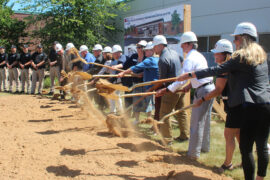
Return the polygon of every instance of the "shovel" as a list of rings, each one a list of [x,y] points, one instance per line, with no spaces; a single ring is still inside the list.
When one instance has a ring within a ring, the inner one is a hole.
[[[118,75],[117,74],[113,75],[115,74],[106,74],[104,75],[93,75],[93,78],[107,78],[118,77]],[[127,74],[122,77],[134,77],[130,74]]]
[[[118,100],[120,98],[125,97],[123,98],[127,97],[142,96],[147,96],[156,94],[156,92],[146,92],[144,93],[135,93],[131,94],[117,95],[113,93],[109,94],[105,93],[98,93],[103,96],[104,96],[104,97],[109,99]]]
[[[169,117],[177,114],[183,111],[193,107],[196,105],[194,104],[190,104],[192,105],[187,106],[175,111],[170,113],[166,115],[159,121],[156,122],[159,124],[163,124],[165,119],[169,118]]]
[[[125,91],[129,92],[133,90],[138,87],[149,86],[147,85],[152,85],[160,83],[175,81],[178,78],[176,77],[172,78],[164,79],[153,81],[152,81],[141,83],[136,84],[129,88],[125,86],[121,85],[114,86],[114,84],[107,82],[106,85],[115,90]]]

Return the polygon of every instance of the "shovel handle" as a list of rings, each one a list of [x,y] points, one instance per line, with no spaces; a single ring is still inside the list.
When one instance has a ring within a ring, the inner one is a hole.
[[[90,85],[94,84],[92,81],[90,82],[77,85],[77,87],[82,87],[86,85]]]
[[[122,72],[126,70],[111,68],[113,67],[109,66],[97,63],[91,62],[90,62],[86,64],[92,64],[98,66],[104,67],[110,69]]]
[[[114,77],[118,77],[118,75],[113,75],[110,74],[106,75],[93,75],[93,78],[104,78],[109,77],[107,78]],[[134,77],[130,74],[126,74],[126,75],[123,76],[125,77]]]
[[[195,105],[196,104],[192,104],[188,106],[187,106],[175,111],[170,113],[166,115],[159,121],[160,123],[165,121],[164,120],[171,116],[172,116],[181,112],[190,108],[194,107]]]
[[[135,87],[140,87],[144,86],[151,85],[155,84],[160,83],[168,82],[177,80],[177,77],[173,77],[175,78],[162,79],[154,81],[144,82],[146,83],[140,83],[133,86],[132,89],[137,88]]]
[[[129,94],[122,95],[119,97],[128,97],[141,96],[146,96],[156,94],[156,92],[147,92],[143,93],[139,93]]]
[[[98,90],[96,89],[98,88],[93,88],[88,90],[85,92],[90,92]]]

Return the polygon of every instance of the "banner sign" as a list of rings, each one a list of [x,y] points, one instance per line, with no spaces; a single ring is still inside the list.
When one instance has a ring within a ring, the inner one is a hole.
[[[169,45],[168,46],[176,50],[181,54],[181,50],[179,42],[181,34],[183,33],[184,27],[184,5],[179,5],[181,6],[176,6],[159,10],[124,18],[124,22],[125,34],[124,40],[125,38],[125,54],[128,55],[128,49],[133,47],[141,40],[152,41],[154,36],[160,34],[164,35],[167,39]]]

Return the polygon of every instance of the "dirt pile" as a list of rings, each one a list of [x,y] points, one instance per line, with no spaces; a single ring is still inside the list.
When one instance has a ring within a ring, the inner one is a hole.
[[[97,180],[166,180],[168,177],[176,179],[212,179],[219,180],[231,179],[214,173],[210,167],[190,161],[184,156],[166,151],[164,147],[157,143],[141,137],[135,137],[121,138],[113,136],[109,132],[104,122],[98,114],[91,114],[92,120],[85,111],[90,108],[82,109],[75,104],[68,101],[57,101],[38,96],[20,95],[12,96],[0,96],[0,105],[1,122],[0,131],[1,140],[0,149],[0,179],[30,179],[41,180],[45,179],[50,180],[74,179]],[[174,171],[171,175],[168,173]],[[95,113],[91,108],[91,112]]]

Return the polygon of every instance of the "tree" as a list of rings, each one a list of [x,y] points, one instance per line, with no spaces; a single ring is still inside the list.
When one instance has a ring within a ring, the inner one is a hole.
[[[41,43],[46,46],[50,46],[54,40],[60,41],[63,45],[69,42],[73,42],[76,47],[83,44],[90,46],[92,46],[97,43],[104,44],[107,42],[107,35],[113,36],[113,32],[117,31],[112,20],[117,16],[115,12],[125,10],[126,6],[124,2],[119,2],[116,0],[40,0],[34,2],[27,9],[31,11],[36,12],[37,16],[33,16],[32,23],[42,22],[43,26],[33,32],[33,36],[41,39]]]
[[[1,7],[0,8],[0,45],[2,45],[6,46],[7,49],[13,44],[19,47],[21,45],[20,38],[22,37],[26,37],[27,35],[27,33],[25,33],[26,25],[27,24],[23,21],[12,18],[13,13],[15,13],[12,10],[13,5],[9,6],[7,5],[9,2],[9,0],[0,0]]]
[[[172,30],[178,32],[179,32],[179,25],[181,21],[180,17],[179,16],[179,15],[175,9],[173,13],[171,16],[172,18],[171,17],[172,26]]]

